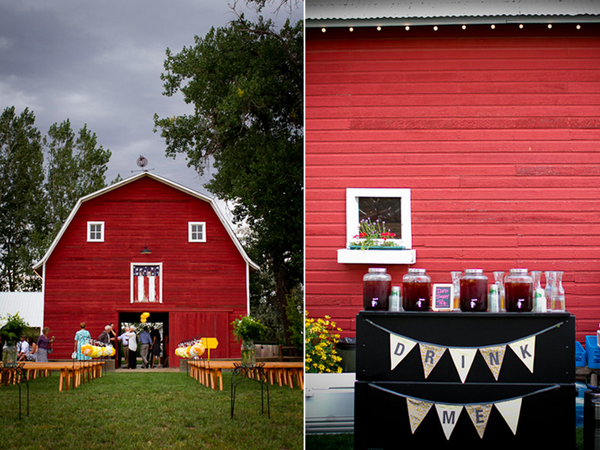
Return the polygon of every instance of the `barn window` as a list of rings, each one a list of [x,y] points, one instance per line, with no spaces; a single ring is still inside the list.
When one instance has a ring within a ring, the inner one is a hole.
[[[406,249],[412,249],[411,218],[410,189],[378,188],[372,189],[348,188],[346,202],[346,236],[347,246],[356,241],[361,220],[367,220],[385,222],[385,228],[396,235],[396,238],[391,240],[399,246]]]
[[[162,303],[162,263],[139,263],[131,263],[131,303]]]
[[[104,222],[88,222],[87,239],[88,242],[104,242]]]
[[[189,242],[206,242],[205,222],[189,222],[188,235]]]

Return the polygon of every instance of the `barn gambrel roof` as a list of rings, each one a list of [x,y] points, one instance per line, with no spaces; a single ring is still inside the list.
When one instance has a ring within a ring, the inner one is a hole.
[[[307,27],[324,27],[369,25],[369,24],[403,26],[438,24],[465,24],[510,23],[516,20],[523,22],[547,22],[551,23],[572,22],[598,22],[600,14],[600,2],[593,0],[306,0],[305,15]]]
[[[138,174],[90,194],[79,199],[56,237],[42,259],[33,266],[34,271],[43,277],[43,267],[45,263],[49,258],[83,203],[138,180],[144,177],[148,177],[173,188],[204,201],[210,204],[238,250],[248,266],[254,270],[259,270],[258,265],[251,260],[243,248],[239,240],[213,198],[207,196],[184,186],[167,179],[158,175],[147,172],[142,172]]]

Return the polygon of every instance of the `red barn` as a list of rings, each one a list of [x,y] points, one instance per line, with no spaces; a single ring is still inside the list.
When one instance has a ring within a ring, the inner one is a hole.
[[[595,332],[600,321],[600,22],[600,7],[590,2],[500,2],[488,1],[418,2],[311,0],[306,3],[306,308],[313,317],[332,316],[349,336],[355,333],[354,317],[362,307],[362,277],[369,267],[386,267],[398,285],[409,267],[424,267],[435,283],[450,283],[450,271],[480,268],[493,281],[493,271],[508,271],[512,268],[564,271],[567,310],[577,316],[577,340]],[[408,213],[406,236],[409,250],[383,253],[370,259],[344,249],[357,231],[359,214],[355,203],[363,191],[365,196],[401,198],[403,214]]]
[[[161,322],[168,337],[170,366],[179,365],[173,351],[176,344],[200,334],[217,338],[219,344],[210,357],[235,357],[240,355],[240,344],[235,341],[230,323],[239,316],[249,314],[249,272],[258,268],[248,257],[224,217],[210,198],[154,174],[144,172],[84,197],[79,200],[60,232],[45,255],[34,268],[43,279],[44,307],[44,323],[56,338],[54,358],[71,358],[74,335],[84,321],[95,340],[108,323],[139,322],[141,313],[150,312],[149,322]]]

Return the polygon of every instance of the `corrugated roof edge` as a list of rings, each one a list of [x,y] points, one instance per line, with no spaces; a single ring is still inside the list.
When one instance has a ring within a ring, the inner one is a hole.
[[[467,24],[474,25],[521,23],[596,23],[600,22],[600,16],[591,14],[583,14],[570,16],[561,15],[515,16],[472,16],[422,17],[405,17],[401,18],[395,17],[351,18],[305,19],[305,26],[308,28],[323,27],[370,26],[376,25],[387,26],[407,26],[430,25],[458,25]]]

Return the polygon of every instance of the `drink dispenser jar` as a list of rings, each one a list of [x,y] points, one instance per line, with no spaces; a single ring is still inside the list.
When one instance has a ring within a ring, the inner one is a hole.
[[[387,273],[385,268],[369,268],[369,272],[363,276],[363,308],[366,310],[382,310],[387,311],[389,308],[389,299],[391,292],[391,285],[392,277]]]
[[[469,312],[486,312],[488,308],[488,278],[483,273],[483,269],[466,269],[465,274],[461,277],[460,284],[460,306],[462,311]]]
[[[507,312],[530,312],[533,308],[533,296],[534,292],[533,285],[533,277],[527,274],[527,269],[511,269],[509,275],[505,277],[506,305]]]
[[[431,278],[427,275],[425,269],[410,268],[407,274],[403,276],[402,293],[403,307],[405,311],[428,311],[430,307],[431,289]]]

